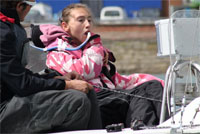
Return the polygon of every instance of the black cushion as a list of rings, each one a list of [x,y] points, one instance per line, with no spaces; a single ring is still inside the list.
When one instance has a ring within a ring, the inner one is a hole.
[[[40,25],[31,25],[31,39],[35,46],[42,48],[44,48],[45,47],[43,43],[42,43],[40,39],[40,35],[42,35],[43,34],[40,29],[39,26]]]

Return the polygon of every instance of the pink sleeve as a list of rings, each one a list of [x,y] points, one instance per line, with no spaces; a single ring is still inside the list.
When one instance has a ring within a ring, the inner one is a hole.
[[[57,51],[53,51],[48,54],[46,63],[48,67],[57,71],[61,73],[61,74],[65,74],[68,72],[75,71],[82,75],[85,80],[89,80],[95,78],[96,78],[100,75],[101,69],[103,65],[103,59],[104,55],[103,51],[104,49],[100,44],[96,44],[82,51],[80,50],[78,50],[78,56],[72,53],[71,54],[66,52]]]

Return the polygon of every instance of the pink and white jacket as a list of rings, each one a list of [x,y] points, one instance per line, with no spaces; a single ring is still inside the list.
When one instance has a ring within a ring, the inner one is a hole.
[[[48,52],[47,58],[46,65],[51,69],[55,70],[64,75],[69,72],[74,71],[78,72],[84,79],[93,85],[99,86],[103,86],[104,82],[108,88],[113,89],[117,88],[124,89],[131,89],[145,82],[152,80],[156,80],[160,81],[163,86],[164,84],[163,80],[159,79],[158,78],[148,74],[141,74],[137,73],[129,75],[120,75],[116,70],[113,76],[112,74],[111,80],[106,77],[102,71],[104,55],[104,51],[108,51],[110,60],[114,59],[114,58],[111,52],[103,46],[99,35],[92,33],[90,40],[83,48],[75,51],[68,51],[63,48],[70,47],[75,47],[77,46],[70,37],[68,33],[67,33],[59,26],[48,24],[43,24],[45,25],[40,25],[40,29],[43,34],[40,37],[41,40],[48,49],[55,46],[59,46],[57,50]],[[109,63],[106,67],[109,72],[111,70]],[[99,89],[94,89],[97,91]]]

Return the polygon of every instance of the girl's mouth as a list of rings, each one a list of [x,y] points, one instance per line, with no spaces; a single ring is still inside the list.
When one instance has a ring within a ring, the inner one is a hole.
[[[87,36],[89,32],[90,31],[86,31],[84,34]]]

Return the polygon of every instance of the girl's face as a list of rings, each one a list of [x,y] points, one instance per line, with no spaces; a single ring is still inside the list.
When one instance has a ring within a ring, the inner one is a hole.
[[[75,42],[79,45],[86,39],[88,31],[89,32],[90,32],[92,20],[91,22],[91,16],[86,9],[82,8],[75,8],[77,9],[72,9],[69,16],[69,19],[68,23],[64,22],[62,22],[62,28],[67,32],[68,32]]]

